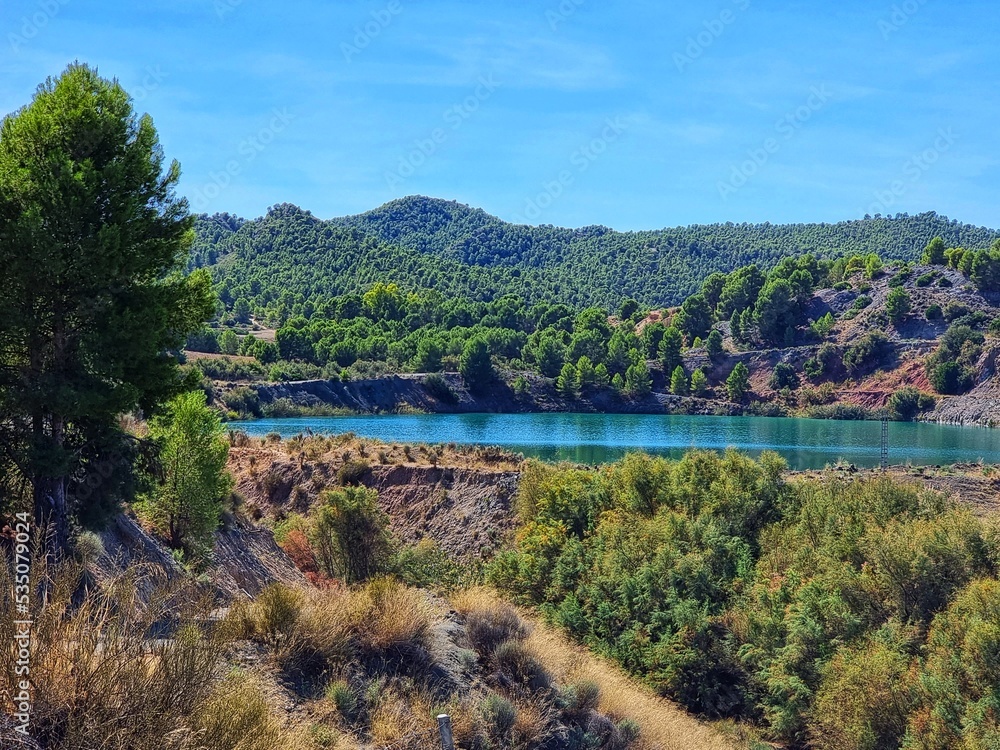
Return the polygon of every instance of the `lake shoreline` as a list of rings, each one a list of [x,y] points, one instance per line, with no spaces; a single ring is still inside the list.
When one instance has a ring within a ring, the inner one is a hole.
[[[754,456],[771,449],[785,457],[792,469],[816,469],[843,463],[872,468],[880,464],[881,426],[876,422],[727,416],[566,413],[528,414],[425,414],[301,417],[230,422],[229,429],[260,438],[276,433],[285,439],[300,434],[354,434],[360,438],[385,442],[429,445],[452,444],[496,447],[528,457],[593,465],[615,461],[631,451],[677,458],[692,449],[724,450],[733,448]],[[890,464],[928,466],[971,462],[1000,463],[1000,446],[994,445],[990,432],[937,424],[892,422],[889,431]]]

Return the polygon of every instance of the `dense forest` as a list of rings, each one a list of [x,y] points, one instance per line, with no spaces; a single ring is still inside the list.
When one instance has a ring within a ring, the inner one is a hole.
[[[377,282],[395,283],[408,290],[434,289],[444,295],[487,301],[515,293],[531,304],[540,301],[569,304],[578,310],[597,305],[614,308],[630,297],[649,307],[674,306],[698,290],[706,276],[754,264],[766,271],[785,257],[812,254],[819,258],[875,253],[887,260],[914,261],[930,239],[939,235],[948,247],[987,249],[1000,235],[995,231],[958,223],[932,213],[869,218],[835,224],[721,224],[625,233],[598,226],[575,229],[513,225],[461,204],[422,197],[399,199],[360,216],[323,221],[288,203],[273,207],[266,216],[248,222],[226,214],[198,217],[190,267],[210,267],[227,307],[241,300],[260,318],[279,323],[328,297],[363,291]]]
[[[802,409],[808,414],[863,418],[868,412],[824,409],[832,397],[832,383],[859,378],[881,367],[893,369],[900,331],[940,340],[940,349],[925,361],[929,383],[937,393],[955,395],[973,388],[986,335],[998,332],[989,305],[982,296],[1000,291],[1000,241],[990,250],[949,249],[942,238],[933,238],[914,262],[888,261],[873,253],[825,259],[810,254],[784,258],[768,270],[752,265],[708,275],[698,291],[673,310],[653,311],[629,298],[616,309],[589,307],[583,310],[543,300],[530,305],[522,296],[511,294],[484,301],[377,282],[362,292],[309,300],[279,326],[272,342],[251,334],[251,306],[241,297],[229,311],[220,307],[222,327],[208,328],[190,338],[187,346],[195,351],[254,357],[255,361],[200,358],[194,364],[206,378],[217,380],[365,379],[398,373],[460,372],[471,390],[487,389],[500,380],[525,393],[532,386],[525,376],[548,378],[566,403],[611,390],[625,399],[640,400],[648,395],[659,372],[660,388],[682,397],[723,398],[738,404],[748,400],[750,371],[739,362],[734,369],[724,366],[732,355],[775,348],[811,346],[816,352],[796,368],[786,362],[775,367],[768,385],[787,404],[774,414]],[[891,411],[900,418],[912,418],[935,402],[908,389]],[[259,417],[262,408],[241,390],[223,399],[231,413]],[[826,387],[825,398],[804,387]],[[446,386],[435,384],[444,399],[450,397]],[[836,311],[822,299],[840,299]],[[688,355],[704,355],[694,367]]]

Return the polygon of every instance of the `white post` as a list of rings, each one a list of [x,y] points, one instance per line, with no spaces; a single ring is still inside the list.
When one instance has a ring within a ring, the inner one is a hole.
[[[442,750],[455,750],[450,717],[446,714],[437,715],[437,720],[441,737]]]

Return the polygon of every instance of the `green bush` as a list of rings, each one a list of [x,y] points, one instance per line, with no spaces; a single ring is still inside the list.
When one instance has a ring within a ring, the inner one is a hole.
[[[887,337],[880,332],[874,331],[866,335],[844,352],[842,363],[846,370],[854,376],[874,369],[878,369],[885,365],[888,356],[892,350],[892,346]]]
[[[887,405],[890,416],[894,419],[900,421],[911,421],[920,413],[933,408],[936,402],[933,396],[922,393],[914,387],[904,387],[893,394],[890,398]]]
[[[800,383],[798,373],[792,365],[785,363],[778,363],[775,367],[767,386],[776,392],[786,388],[795,389],[799,387]]]
[[[363,581],[389,570],[393,550],[388,530],[388,519],[378,507],[376,491],[361,487],[346,487],[339,490],[322,493],[312,521],[309,535],[319,568],[328,576],[340,578],[349,583]]]

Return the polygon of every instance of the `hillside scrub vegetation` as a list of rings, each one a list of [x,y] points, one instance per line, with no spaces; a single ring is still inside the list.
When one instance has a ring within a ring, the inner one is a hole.
[[[999,645],[1000,584],[996,577],[1000,546],[995,527],[932,492],[887,477],[786,480],[781,458],[766,453],[757,462],[737,453],[693,452],[676,462],[633,453],[617,464],[596,471],[531,463],[523,473],[518,510],[520,524],[515,548],[499,553],[488,569],[488,580],[520,603],[532,605],[573,636],[695,712],[708,717],[730,717],[760,725],[771,739],[796,748],[925,748],[954,747],[987,748],[1000,736],[991,715],[994,696],[986,654]]]

